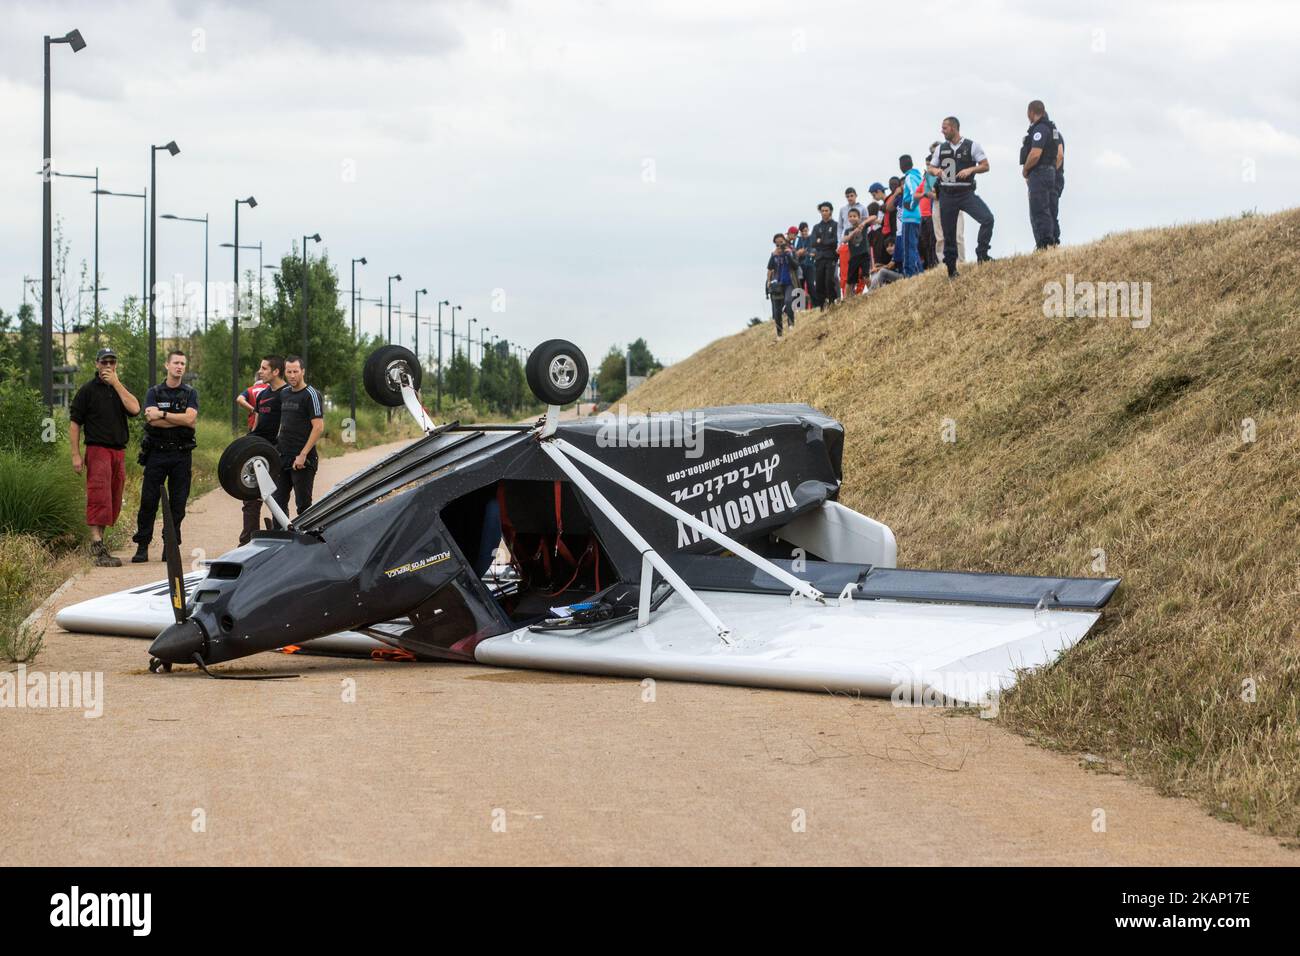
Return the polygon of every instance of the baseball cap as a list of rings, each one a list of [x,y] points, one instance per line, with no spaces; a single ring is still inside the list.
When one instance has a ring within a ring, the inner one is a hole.
[[[885,191],[885,187],[881,183],[877,182],[873,182],[868,190],[869,193],[873,193],[877,191]]]
[[[787,231],[787,235],[798,235],[798,228],[795,226],[790,226]]]
[[[106,347],[99,350],[96,357],[96,363],[106,358],[118,358],[117,353],[111,348]]]

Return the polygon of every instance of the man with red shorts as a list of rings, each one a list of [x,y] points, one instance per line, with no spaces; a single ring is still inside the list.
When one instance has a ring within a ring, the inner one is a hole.
[[[109,553],[103,539],[104,529],[115,524],[121,509],[125,475],[124,455],[129,439],[127,418],[140,414],[140,403],[121,382],[117,373],[117,354],[110,348],[99,349],[96,361],[96,376],[78,390],[70,406],[70,441],[72,466],[77,473],[86,475],[86,519],[91,531],[90,553],[98,567],[118,567],[122,561]],[[84,431],[86,447],[84,458],[81,452],[81,439]]]

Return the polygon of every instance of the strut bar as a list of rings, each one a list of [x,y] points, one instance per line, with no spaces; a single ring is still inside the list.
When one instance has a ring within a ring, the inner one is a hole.
[[[760,570],[791,587],[794,591],[815,602],[825,604],[824,595],[816,588],[779,567],[703,521],[674,505],[560,437],[550,441],[562,453],[575,459],[655,507],[691,527]]]
[[[595,487],[555,444],[559,442],[541,441],[541,448],[637,549],[643,558],[642,593],[647,595],[653,584],[653,576],[647,581],[644,569],[647,562],[655,567],[664,578],[716,632],[720,640],[729,647],[732,643],[729,629],[651,546]],[[644,599],[641,604],[647,611],[644,617],[648,619],[648,608]],[[646,623],[639,614],[638,627]]]

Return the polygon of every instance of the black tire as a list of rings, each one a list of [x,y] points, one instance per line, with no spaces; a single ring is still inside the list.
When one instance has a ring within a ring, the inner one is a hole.
[[[364,386],[368,395],[380,405],[398,407],[403,405],[399,376],[404,370],[410,377],[417,395],[421,385],[422,371],[417,357],[407,348],[396,345],[388,345],[379,348],[367,358],[363,373]]]
[[[588,383],[589,371],[586,358],[578,347],[565,340],[554,339],[543,342],[530,353],[526,369],[526,377],[530,388],[537,398],[547,405],[566,405],[578,399],[583,393]]]
[[[245,501],[258,500],[261,496],[252,464],[255,459],[261,458],[274,479],[280,472],[280,459],[275,446],[260,436],[246,435],[230,443],[223,452],[218,464],[218,477],[221,487],[234,498]]]

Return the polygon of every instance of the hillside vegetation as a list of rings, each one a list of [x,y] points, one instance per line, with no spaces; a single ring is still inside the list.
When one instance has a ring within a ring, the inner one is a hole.
[[[769,322],[718,341],[657,375],[629,397],[635,409],[664,410],[743,402],[804,401],[840,419],[846,427],[843,503],[890,524],[899,539],[899,566],[1042,574],[1119,575],[1124,581],[1098,629],[1056,666],[1024,679],[1002,702],[1002,722],[1050,747],[1102,757],[1165,792],[1190,795],[1215,814],[1293,841],[1300,835],[1300,311],[1300,209],[1284,213],[1113,235],[1094,243],[965,267],[951,284],[939,269],[819,315],[811,312],[780,342]],[[1150,326],[1138,329],[1126,318],[1045,318],[1046,284],[1065,282],[1150,282]]]

